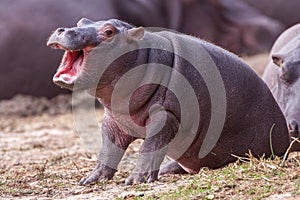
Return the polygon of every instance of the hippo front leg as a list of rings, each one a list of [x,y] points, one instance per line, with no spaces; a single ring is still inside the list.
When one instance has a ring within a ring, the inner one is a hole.
[[[79,183],[80,185],[84,185],[92,183],[99,182],[107,180],[112,179],[114,175],[117,170],[117,167],[130,143],[134,141],[136,138],[123,132],[114,121],[113,119],[107,119],[107,118],[103,120],[102,129],[102,147],[98,159],[96,166],[92,172],[85,178],[82,179]]]
[[[178,121],[174,115],[168,112],[162,111],[151,114],[151,118],[146,128],[146,137],[142,146],[140,150],[138,161],[135,168],[129,177],[126,179],[125,184],[129,185],[137,183],[149,182],[153,182],[158,179],[158,174],[160,166],[165,156],[168,149],[168,145],[175,136],[178,130]]]

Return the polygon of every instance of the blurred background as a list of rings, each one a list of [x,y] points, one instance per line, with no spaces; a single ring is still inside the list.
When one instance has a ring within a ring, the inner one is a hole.
[[[96,21],[111,18],[117,18],[138,26],[147,26],[164,27],[202,38],[216,44],[241,56],[246,56],[268,52],[276,37],[285,29],[299,21],[300,15],[298,9],[300,5],[299,0],[188,0],[84,0],[61,0],[28,0],[24,1],[14,0],[0,0],[0,7],[0,99],[9,99],[18,94],[30,95],[40,97],[52,98],[59,94],[68,92],[55,86],[52,82],[52,77],[60,61],[63,52],[52,50],[46,46],[46,41],[51,32],[58,27],[73,27],[80,18],[85,17]]]
[[[261,76],[268,61],[268,53],[273,43],[281,32],[300,21],[300,0],[294,0],[118,0],[0,0],[0,162],[0,196],[9,199],[18,196],[32,196],[58,199],[81,194],[95,193],[95,199],[105,196],[101,199],[113,199],[106,196],[106,186],[96,185],[94,190],[89,187],[80,188],[77,184],[79,180],[93,168],[95,163],[93,156],[96,152],[89,151],[82,141],[97,143],[99,137],[94,130],[99,130],[99,125],[90,126],[84,133],[86,138],[76,130],[71,109],[71,95],[69,91],[61,89],[52,83],[52,78],[62,58],[63,51],[53,50],[46,46],[46,42],[52,31],[59,27],[71,27],[76,26],[76,22],[83,17],[96,21],[111,18],[117,18],[137,26],[160,27],[171,29],[198,37],[218,45],[242,57]],[[299,165],[299,157],[290,168],[284,169],[289,176],[286,179],[281,175],[270,181],[263,176],[264,180],[251,179],[240,186],[241,181],[231,187],[232,183],[228,176],[224,176],[224,185],[220,187],[226,189],[225,195],[240,193],[244,194],[251,184],[260,182],[262,186],[267,185],[271,188],[279,187],[282,194],[282,188],[293,190],[293,183],[299,189]],[[117,179],[121,185],[130,170],[134,167],[141,141],[137,141],[129,149],[122,161]],[[97,117],[100,125],[104,110],[98,107],[96,113],[84,108],[86,117]],[[168,192],[173,178],[165,182]],[[82,108],[81,101],[73,102],[73,105]],[[86,195],[79,199],[89,199]],[[255,191],[260,187],[254,184]],[[114,193],[121,193],[117,188]],[[294,175],[295,178],[288,178]],[[256,169],[262,171],[260,167]],[[278,180],[282,181],[279,185]],[[120,184],[115,186],[119,188]]]

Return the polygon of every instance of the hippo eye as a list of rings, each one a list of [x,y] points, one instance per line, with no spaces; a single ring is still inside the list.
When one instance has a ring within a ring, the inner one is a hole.
[[[105,31],[105,32],[108,37],[112,36],[114,32],[112,31],[114,30],[108,29],[106,30]]]

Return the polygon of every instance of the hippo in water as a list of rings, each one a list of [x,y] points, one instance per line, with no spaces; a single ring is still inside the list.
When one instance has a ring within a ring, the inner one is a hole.
[[[67,28],[59,28],[53,32],[46,44],[55,49],[60,49],[65,51],[62,61],[53,79],[54,83],[60,86],[74,91],[85,90],[96,97],[103,105],[105,111],[101,129],[102,133],[102,146],[96,166],[92,173],[79,182],[83,185],[112,178],[122,157],[129,144],[138,138],[144,139],[135,168],[125,183],[130,184],[156,181],[159,174],[176,173],[198,173],[201,167],[218,168],[235,161],[238,156],[245,156],[250,151],[256,157],[265,156],[284,155],[289,145],[289,138],[284,116],[267,86],[256,74],[251,68],[235,55],[219,47],[194,37],[164,30],[146,29],[142,27],[136,27],[116,19],[95,22],[84,18],[77,23],[77,27]],[[166,154],[173,160],[160,170],[160,166]]]
[[[282,110],[286,118],[287,123],[291,137],[300,138],[299,128],[298,127],[300,123],[300,92],[299,94],[300,86],[300,23],[284,31],[279,37],[274,44],[270,53],[270,60],[265,70],[263,75],[263,79],[269,87]],[[300,150],[300,143],[295,143],[291,150]]]

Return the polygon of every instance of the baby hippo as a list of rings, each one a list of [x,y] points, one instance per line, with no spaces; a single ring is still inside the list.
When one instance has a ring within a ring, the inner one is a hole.
[[[290,135],[292,137],[300,139],[300,135],[298,126],[300,125],[300,57],[300,23],[290,28],[281,34],[274,44],[270,53],[270,60],[267,66],[263,75],[263,79],[267,84],[271,90],[274,96],[282,110],[286,118],[287,123]],[[300,151],[300,143],[296,141],[292,147],[292,151]]]
[[[59,28],[53,32],[46,44],[55,49],[63,49],[65,53],[61,63],[53,79],[54,83],[60,86],[74,91],[85,90],[96,97],[103,105],[105,111],[101,129],[102,135],[102,145],[96,167],[88,176],[80,181],[81,185],[112,179],[117,169],[118,165],[130,143],[140,137],[144,140],[139,152],[139,157],[134,170],[126,180],[126,184],[156,181],[159,174],[178,173],[198,173],[201,167],[218,168],[235,161],[237,156],[246,156],[249,151],[256,157],[264,156],[269,157],[276,155],[283,156],[289,145],[289,136],[284,117],[271,92],[262,80],[256,75],[254,71],[236,56],[226,50],[194,37],[165,30],[136,27],[116,19],[95,22],[84,18],[78,22],[77,27],[67,28]],[[166,154],[173,160],[160,170],[161,164]]]

